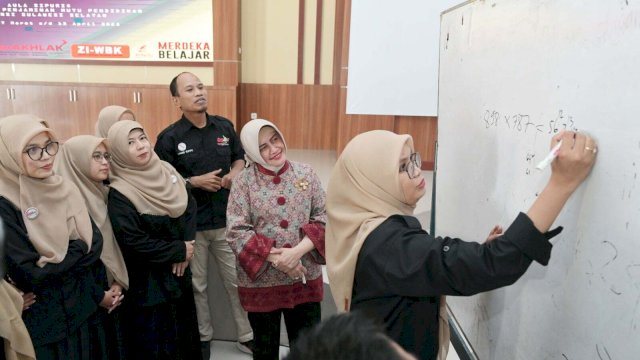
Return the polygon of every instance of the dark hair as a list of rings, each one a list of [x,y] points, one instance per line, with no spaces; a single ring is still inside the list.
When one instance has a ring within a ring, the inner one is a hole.
[[[330,360],[334,359],[347,360],[398,360],[403,359],[392,344],[392,340],[384,334],[382,328],[369,319],[358,313],[351,312],[332,316],[324,321],[301,334],[291,347],[289,353],[283,360]]]
[[[179,96],[177,85],[177,80],[180,76],[190,72],[181,72],[172,79],[169,86],[169,89],[173,97]]]

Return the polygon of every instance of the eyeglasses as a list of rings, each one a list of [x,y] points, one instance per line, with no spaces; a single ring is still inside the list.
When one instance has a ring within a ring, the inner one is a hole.
[[[99,152],[94,152],[92,155],[92,159],[97,162],[101,162],[102,160],[103,159],[110,163],[111,159],[111,154],[107,152],[103,153]]]
[[[422,162],[420,154],[417,152],[411,154],[409,158],[409,162],[400,166],[400,172],[405,171],[408,175],[410,179],[413,179],[419,176],[419,174],[416,174],[416,168],[421,169]]]
[[[42,159],[43,153],[46,152],[50,156],[56,155],[59,149],[59,142],[49,142],[45,147],[33,146],[29,147],[23,152],[27,154],[31,160],[38,161]]]

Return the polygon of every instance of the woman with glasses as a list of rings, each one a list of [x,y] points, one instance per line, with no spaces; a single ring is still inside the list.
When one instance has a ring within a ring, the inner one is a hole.
[[[265,120],[256,119],[245,125],[241,133],[241,141],[246,154],[253,164],[244,170],[234,179],[227,208],[227,239],[237,258],[239,298],[248,315],[254,334],[253,359],[278,359],[281,317],[284,317],[290,344],[294,342],[302,330],[320,322],[320,303],[323,297],[323,285],[321,265],[324,261],[325,194],[318,177],[308,165],[286,160],[287,149],[283,136],[275,125]]]
[[[109,129],[108,140],[112,157],[110,183],[107,206],[115,237],[122,250],[129,276],[129,288],[126,301],[122,305],[126,315],[125,327],[127,343],[127,357],[133,359],[202,359],[189,264],[192,258],[196,227],[196,202],[187,190],[185,181],[169,163],[160,160],[153,150],[141,124],[130,120],[120,120]]]
[[[420,158],[414,151],[412,138],[408,135],[398,135],[388,131],[376,130],[357,135],[345,148],[335,166],[328,187],[327,211],[329,218],[326,237],[327,267],[333,297],[340,311],[359,310],[384,324],[388,335],[407,350],[422,359],[446,359],[449,340],[444,295],[471,295],[511,284],[517,280],[534,260],[544,265],[548,263],[551,247],[549,240],[560,232],[561,228],[549,231],[551,225],[572,193],[589,174],[595,159],[595,152],[584,149],[595,149],[594,140],[585,135],[566,132],[556,135],[552,140],[552,146],[563,140],[558,156],[552,165],[552,177],[526,214],[520,213],[505,232],[498,226],[491,231],[486,243],[468,242],[453,238],[435,238],[422,229],[413,212],[417,202],[425,193],[425,182],[420,169]],[[460,226],[464,226],[464,219],[460,219]]]
[[[37,359],[106,359],[106,341],[100,318],[96,316],[98,307],[110,307],[115,298],[96,282],[96,277],[104,276],[104,267],[99,260],[102,249],[102,237],[99,230],[91,220],[87,207],[77,187],[71,182],[53,173],[53,161],[60,147],[52,130],[45,127],[41,120],[31,115],[15,115],[0,120],[0,215],[4,221],[7,241],[6,256],[8,267],[8,274],[19,290],[35,294],[35,302],[23,311],[22,316],[33,342]]]
[[[101,231],[103,238],[103,249],[100,258],[106,269],[106,276],[98,279],[103,288],[114,296],[114,300],[101,314],[109,343],[109,359],[125,359],[124,346],[124,336],[120,309],[116,309],[124,297],[123,290],[128,289],[129,279],[128,274],[120,248],[115,239],[107,211],[107,201],[108,188],[103,182],[108,178],[111,158],[105,139],[89,135],[79,135],[71,138],[64,143],[54,163],[55,172],[74,183],[78,187],[88,209],[91,217]]]

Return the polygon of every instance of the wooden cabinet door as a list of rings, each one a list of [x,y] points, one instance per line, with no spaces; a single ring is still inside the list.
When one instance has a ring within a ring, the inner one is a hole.
[[[173,103],[168,89],[164,86],[151,85],[147,87],[130,85],[96,84],[40,84],[3,85],[0,89],[8,91],[8,95],[0,93],[0,117],[20,113],[31,113],[47,121],[56,133],[60,140],[65,140],[70,137],[82,134],[95,134],[95,126],[99,113],[106,105],[120,105],[131,109],[140,123],[145,127],[151,142],[155,144],[158,133],[181,117],[181,112]]]
[[[163,87],[150,87],[148,88],[139,88],[136,90],[140,92],[139,102],[135,104],[135,110],[136,118],[145,128],[147,134],[152,144],[155,144],[158,134],[168,126],[179,119],[182,115],[178,108],[174,105],[170,94],[167,88]]]
[[[70,136],[85,134],[91,135],[95,134],[95,123],[97,120],[97,115],[94,115],[95,109],[105,103],[105,89],[100,87],[90,86],[61,86],[60,91],[66,93],[71,91],[72,95],[72,101],[68,103],[66,108],[67,122],[72,123],[66,125],[72,127],[74,132]]]
[[[76,107],[74,103],[75,96],[74,89],[68,86],[56,85],[29,85],[21,84],[12,86],[15,90],[15,97],[13,100],[13,110],[15,114],[26,113],[35,115],[47,121],[49,125],[56,133],[59,139],[63,141],[74,135],[78,134],[77,117],[74,111]]]
[[[14,114],[13,105],[13,95],[15,91],[10,84],[2,84],[0,87],[0,117],[8,116]]]
[[[236,103],[236,87],[215,87],[207,90],[208,103],[208,113],[214,115],[220,115],[230,120],[234,125],[237,131],[239,131],[238,127]]]

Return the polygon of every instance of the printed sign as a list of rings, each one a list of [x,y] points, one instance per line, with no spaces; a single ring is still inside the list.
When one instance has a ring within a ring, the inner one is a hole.
[[[212,2],[208,0],[175,1],[165,0],[97,0],[89,1],[71,0],[59,2],[53,1],[14,1],[0,0],[0,59],[87,60],[136,61],[213,62],[213,17]]]

